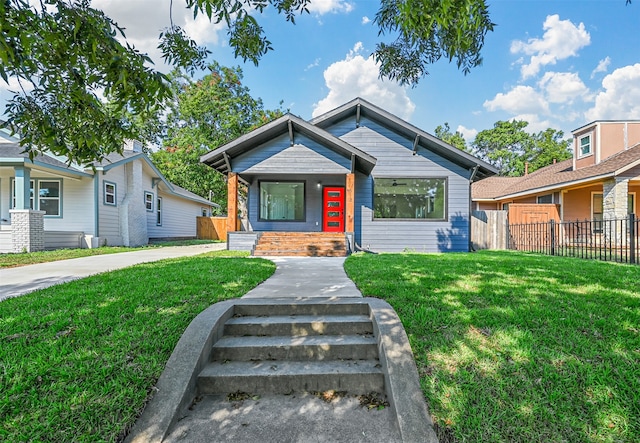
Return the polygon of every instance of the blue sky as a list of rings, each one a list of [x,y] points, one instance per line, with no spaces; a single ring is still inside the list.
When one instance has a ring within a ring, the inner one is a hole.
[[[194,21],[178,0],[174,2],[173,16],[176,23],[183,26],[194,39],[212,50],[211,58],[227,66],[240,65],[244,72],[244,84],[249,87],[253,96],[262,98],[266,108],[276,108],[282,100],[284,108],[306,120],[360,96],[407,120],[431,134],[438,125],[448,122],[452,129],[461,131],[470,142],[478,131],[491,128],[496,121],[517,118],[529,121],[531,133],[551,127],[563,131],[567,137],[572,130],[596,119],[640,119],[640,33],[636,30],[640,22],[640,1],[625,7],[625,0],[495,0],[489,2],[492,21],[497,24],[494,31],[487,36],[482,54],[485,62],[466,76],[446,60],[438,62],[414,89],[378,79],[378,69],[370,55],[381,38],[373,21],[380,2],[374,0],[312,0],[309,14],[297,18],[294,26],[270,8],[259,19],[274,47],[262,60],[258,68],[235,58],[226,41],[226,31],[222,25],[212,25],[201,17]],[[102,9],[127,29],[127,36],[136,46],[158,61],[158,66],[163,69],[156,48],[159,30],[168,25],[169,0],[93,0],[93,6]]]

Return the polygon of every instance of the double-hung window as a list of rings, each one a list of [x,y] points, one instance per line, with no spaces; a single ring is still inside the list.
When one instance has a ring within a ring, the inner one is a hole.
[[[106,205],[117,206],[117,193],[116,195],[117,189],[115,183],[104,181],[104,190],[103,194],[104,204]]]
[[[46,216],[58,217],[62,215],[62,207],[61,203],[62,189],[62,180],[40,179],[30,180],[29,201],[29,208],[44,211]],[[12,180],[11,185],[12,188],[11,193],[11,207],[16,208],[16,191],[15,180]],[[37,198],[35,197],[37,189]]]
[[[154,197],[153,193],[145,191],[144,195],[145,207],[147,212],[153,212],[153,201]]]
[[[589,155],[592,153],[592,150],[591,135],[587,135],[580,138],[579,139],[579,157],[581,157]]]
[[[429,220],[445,220],[447,204],[447,178],[374,178],[374,219],[406,219]]]
[[[162,202],[162,197],[157,197],[156,204],[156,225],[158,226],[162,226],[162,209],[163,211]]]

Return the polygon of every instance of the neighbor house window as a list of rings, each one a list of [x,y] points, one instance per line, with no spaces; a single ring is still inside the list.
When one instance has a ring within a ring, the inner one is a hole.
[[[162,204],[162,198],[158,197],[156,201],[156,225],[161,227],[162,223],[162,209],[163,211]]]
[[[538,204],[542,204],[553,203],[553,194],[545,194],[547,195],[542,195],[537,197],[537,202]]]
[[[152,212],[153,210],[153,200],[154,196],[153,193],[149,192],[145,192],[144,195],[145,205],[147,213],[148,212]]]
[[[105,180],[104,185],[104,204],[107,205],[111,205],[115,206],[116,204],[116,191],[117,191],[115,183],[107,182]]]
[[[34,180],[30,180],[30,209],[34,210],[34,192],[35,184]],[[11,182],[12,192],[12,197],[11,208],[15,208],[16,206],[16,196],[15,181],[13,178]]]
[[[374,217],[380,219],[421,219],[442,220],[446,219],[446,188],[447,180],[443,178],[375,178],[374,183]]]
[[[207,208],[201,207],[201,212],[203,217],[207,217],[208,215],[208,210]]]
[[[61,216],[61,206],[60,202],[61,194],[61,182],[58,180],[53,181],[47,180],[40,180],[38,183],[38,198],[39,202],[38,206],[40,211],[44,211],[45,215],[54,216]]]
[[[603,194],[599,193],[592,193],[592,218],[594,222],[593,231],[596,232],[602,232],[603,210]]]
[[[579,140],[579,152],[580,156],[585,156],[591,154],[591,135],[586,135],[588,136],[581,137]]]
[[[260,190],[260,219],[266,221],[304,221],[305,217],[305,182],[260,182],[259,186]]]

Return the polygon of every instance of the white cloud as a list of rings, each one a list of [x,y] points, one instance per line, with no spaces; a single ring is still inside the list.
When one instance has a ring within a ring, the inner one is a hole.
[[[610,74],[604,77],[602,84],[604,90],[597,94],[594,107],[588,110],[585,114],[587,120],[616,119],[640,119],[640,63],[623,67],[615,70]]]
[[[467,128],[462,125],[459,125],[456,130],[456,131],[461,133],[465,140],[469,143],[473,142],[479,131],[475,129],[471,129]]]
[[[485,101],[483,105],[487,110],[492,111],[502,110],[513,114],[524,113],[547,113],[549,110],[548,103],[540,93],[530,86],[518,85],[506,94],[500,93],[496,94],[495,99]]]
[[[34,86],[32,83],[26,80],[19,80],[18,77],[8,77],[8,83],[3,80],[0,80],[0,92],[22,92],[23,89],[27,93],[32,90]]]
[[[367,16],[363,16],[362,19],[361,23],[364,25],[365,25],[371,22],[371,21]]]
[[[140,52],[145,53],[155,62],[158,69],[167,70],[166,66],[162,69],[163,61],[160,51],[157,47],[159,43],[158,37],[161,31],[171,26],[170,17],[170,2],[159,2],[155,0],[92,0],[92,7],[102,10],[120,26],[125,28],[126,40],[135,46]],[[200,45],[219,43],[218,33],[227,27],[223,23],[215,24],[210,22],[206,14],[201,14],[194,20],[192,10],[174,2],[172,13],[174,24],[183,28],[189,37],[193,39]]]
[[[518,40],[512,42],[511,47],[511,52],[515,54],[520,53],[531,56],[529,64],[524,64],[521,68],[521,74],[524,79],[537,75],[541,68],[550,64],[556,64],[557,60],[562,60],[572,56],[576,56],[578,50],[590,44],[590,36],[582,22],[577,27],[569,20],[560,20],[559,15],[548,15],[543,25],[544,33],[542,38],[531,38],[525,42]]]
[[[529,122],[524,131],[531,133],[537,133],[541,131],[544,131],[549,128],[560,129],[549,120],[540,120],[540,116],[537,114],[520,114],[510,119],[510,121],[516,120]]]
[[[597,73],[603,72],[607,72],[609,66],[611,62],[610,57],[607,56],[605,59],[599,61],[598,65],[596,67],[592,72],[591,74],[591,78],[593,79]]]
[[[330,65],[324,72],[325,83],[329,90],[328,95],[314,105],[312,116],[316,117],[343,104],[357,96],[367,100],[404,119],[409,119],[415,110],[415,105],[407,95],[407,88],[388,80],[383,81],[379,77],[379,67],[371,56],[364,58],[360,53],[363,49],[363,44],[359,41],[344,59]]]
[[[577,99],[585,100],[588,96],[589,90],[576,73],[570,73],[546,72],[538,84],[545,93],[548,101],[552,103],[564,103],[571,104]]]
[[[315,67],[319,66],[319,64],[321,59],[320,58],[316,58],[313,63],[309,64],[304,70],[305,71],[307,71]]]
[[[329,13],[347,13],[351,12],[354,8],[353,4],[343,0],[313,0],[306,6],[310,13],[314,13],[319,15],[323,15]]]

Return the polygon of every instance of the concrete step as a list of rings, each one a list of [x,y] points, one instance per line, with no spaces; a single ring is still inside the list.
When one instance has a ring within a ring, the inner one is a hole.
[[[219,394],[239,391],[255,394],[287,394],[293,392],[307,392],[332,390],[346,391],[350,394],[364,394],[372,392],[384,392],[384,376],[379,360],[341,360],[308,362],[290,361],[225,362],[212,362],[206,365],[198,377],[199,394]]]
[[[368,316],[362,315],[325,315],[321,316],[309,315],[298,315],[278,316],[247,316],[230,318],[224,325],[224,335],[237,336],[275,336],[294,335],[298,336],[305,335],[336,335],[369,334],[373,333],[372,323]]]
[[[258,303],[253,304],[245,303],[234,306],[234,313],[236,317],[245,316],[274,316],[297,315],[360,315],[369,316],[370,309],[368,303],[342,303],[334,302],[308,303],[292,302],[288,300],[284,301],[280,301],[272,300],[270,304]]]
[[[360,360],[377,359],[378,355],[377,342],[373,335],[340,335],[332,336],[325,335],[321,336],[285,336],[245,337],[225,336],[214,344],[211,356],[212,361],[245,361],[268,360],[305,361],[314,360],[320,361],[350,359]]]

